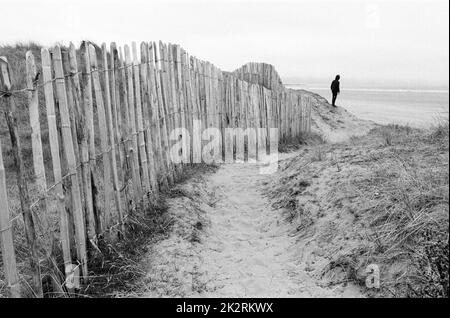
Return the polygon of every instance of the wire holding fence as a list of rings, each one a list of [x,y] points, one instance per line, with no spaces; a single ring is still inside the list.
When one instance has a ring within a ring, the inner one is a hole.
[[[31,158],[20,158],[22,151],[18,148],[16,165],[4,164],[0,146],[0,232],[3,269],[10,297],[20,297],[14,240],[19,231],[25,231],[31,253],[30,266],[35,268],[30,288],[35,296],[42,297],[42,279],[39,268],[44,258],[62,252],[65,267],[74,263],[78,265],[85,285],[89,279],[88,259],[98,249],[98,240],[107,240],[112,243],[124,238],[128,216],[156,199],[160,191],[172,185],[182,173],[185,165],[202,157],[202,148],[192,142],[206,128],[217,128],[223,136],[218,142],[221,150],[215,160],[224,161],[226,148],[237,153],[244,142],[256,150],[255,156],[259,156],[270,143],[270,128],[277,128],[279,140],[286,140],[311,131],[311,101],[284,87],[274,68],[266,64],[251,63],[232,73],[224,72],[212,64],[190,55],[178,45],[152,42],[133,43],[122,48],[113,43],[99,47],[86,41],[77,50],[73,44],[66,48],[58,46],[42,49],[39,63],[35,63],[35,57],[31,51],[25,55],[27,85],[23,87],[11,87],[10,66],[6,57],[1,57],[0,98],[1,105],[14,105],[15,100],[25,101],[29,110],[29,130],[18,129],[17,121],[21,115],[12,109],[10,113],[10,140],[0,136],[20,148],[20,138],[29,133],[32,145]],[[225,138],[227,128],[259,128],[259,133],[237,140]],[[182,162],[175,162],[171,147],[180,141],[185,151]],[[21,196],[14,188],[8,176],[16,174]],[[172,137],[176,128],[183,128],[189,134]],[[31,169],[19,163],[23,160],[33,162]],[[25,196],[25,185],[33,190]],[[201,130],[194,125],[198,119]],[[62,270],[63,276],[73,274]],[[31,179],[23,179],[30,174]]]

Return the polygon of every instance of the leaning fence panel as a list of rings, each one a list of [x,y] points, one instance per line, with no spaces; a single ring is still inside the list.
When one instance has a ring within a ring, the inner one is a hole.
[[[85,284],[88,280],[88,263],[100,250],[100,240],[114,241],[125,237],[130,213],[139,213],[139,208],[157,199],[160,191],[164,191],[181,176],[186,163],[201,162],[204,148],[211,140],[202,140],[213,135],[201,134],[206,128],[222,133],[213,148],[218,151],[212,159],[217,162],[249,159],[253,162],[273,152],[275,145],[273,136],[288,141],[311,130],[312,99],[285,88],[273,67],[267,64],[250,63],[231,73],[224,72],[211,63],[195,58],[178,45],[150,42],[141,42],[138,53],[136,44],[122,48],[113,43],[99,47],[84,40],[78,50],[72,43],[68,48],[57,47],[41,49],[40,63],[30,51],[23,57],[26,68],[26,86],[13,91],[7,58],[1,58],[1,101],[5,106],[11,149],[15,164],[6,165],[0,152],[0,232],[4,271],[10,297],[19,297],[21,292],[14,248],[14,223],[20,218],[24,223],[22,228],[31,252],[29,262],[32,292],[39,297],[43,296],[40,268],[43,257],[50,259],[61,252],[63,264],[56,264],[54,272],[62,271],[54,280],[61,286],[58,292],[70,294],[78,287],[67,283],[65,276],[72,277],[79,268]],[[18,187],[16,201],[20,203],[20,213],[11,219],[7,183],[9,169],[15,174]],[[24,94],[28,109],[29,128],[26,133],[18,126],[15,99],[19,93]],[[32,163],[32,180],[28,180],[20,141],[25,133],[31,141],[31,157],[24,159]],[[175,162],[171,147],[178,142],[181,146],[180,161]],[[176,128],[183,129],[181,134],[171,135]],[[52,220],[57,225],[57,231],[48,223]],[[33,188],[33,195],[29,196],[28,185]],[[44,115],[40,116],[39,109],[45,109]],[[272,133],[272,128],[278,128],[277,134]],[[40,106],[40,94],[44,98]]]

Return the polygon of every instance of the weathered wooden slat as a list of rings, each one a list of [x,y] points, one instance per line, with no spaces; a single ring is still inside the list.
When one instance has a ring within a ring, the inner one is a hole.
[[[200,63],[200,88],[201,104],[201,108],[200,110],[202,118],[202,131],[209,127],[208,124],[208,113],[207,115],[208,110],[207,105],[208,105],[207,98],[207,93],[206,89],[207,86],[205,70],[206,68],[205,64],[203,61],[199,61]]]
[[[129,148],[129,152],[131,157],[131,168],[133,183],[135,205],[139,205],[143,198],[142,193],[142,188],[140,172],[139,158],[138,139],[136,126],[135,103],[134,95],[133,72],[133,65],[129,46],[125,44],[124,48],[125,54],[125,64],[127,76],[128,106],[128,121],[129,135],[131,139],[131,148]]]
[[[150,181],[151,192],[153,197],[157,199],[159,191],[155,166],[157,162],[154,153],[154,145],[152,136],[151,123],[152,123],[150,114],[151,110],[151,104],[152,93],[148,79],[148,45],[146,42],[142,42],[140,46],[141,53],[140,74],[141,97],[143,128],[144,132],[145,148],[147,152],[148,164],[148,173]]]
[[[273,152],[270,148],[270,129],[273,128],[273,124],[272,109],[273,109],[271,95],[271,90],[267,89],[264,89],[264,97],[266,105],[266,118],[267,116],[266,125],[266,145],[267,145],[269,149],[268,154],[270,154]]]
[[[173,60],[174,82],[174,87],[176,91],[176,95],[178,106],[176,111],[177,113],[177,128],[186,129],[185,105],[185,101],[183,79],[183,73],[181,57],[181,49],[179,45],[173,45]],[[189,141],[186,135],[182,134],[180,136],[180,141],[182,145],[182,163],[187,163],[189,159]]]
[[[179,51],[179,62],[180,66],[179,69],[181,74],[180,79],[181,83],[181,87],[180,87],[183,100],[183,107],[182,114],[183,118],[184,126],[183,126],[188,134],[185,138],[184,142],[188,147],[188,151],[185,155],[185,162],[187,163],[191,162],[191,151],[190,147],[191,143],[190,138],[190,120],[189,115],[191,103],[188,91],[188,83],[187,74],[186,53],[180,46]]]
[[[197,106],[196,91],[195,68],[194,60],[192,56],[187,56],[186,61],[186,83],[188,92],[189,104],[188,116],[189,118],[189,131],[191,138],[190,137],[191,145],[191,163],[196,163],[196,155],[196,145],[194,137],[194,121],[197,120]]]
[[[133,111],[136,118],[136,122],[138,149],[139,154],[142,179],[142,183],[145,194],[150,194],[151,190],[149,174],[148,163],[146,147],[144,133],[143,121],[142,108],[141,87],[140,70],[139,62],[137,56],[137,50],[136,43],[132,41],[132,50],[134,81],[134,88],[135,102]]]
[[[88,272],[87,263],[86,246],[85,227],[82,208],[82,204],[77,169],[77,162],[75,156],[73,145],[73,141],[67,101],[66,90],[62,63],[61,50],[59,46],[55,46],[53,54],[53,60],[55,75],[55,82],[57,97],[58,97],[64,147],[64,151],[66,158],[70,176],[71,184],[71,191],[73,207],[73,214],[75,225],[76,243],[78,259],[81,265],[83,278],[87,281]]]
[[[238,111],[236,108],[236,100],[235,79],[229,75],[228,78],[227,83],[222,86],[228,87],[228,93],[224,88],[223,93],[225,98],[229,98],[229,103],[222,102],[223,108],[220,110],[222,119],[222,125],[225,127],[235,128],[239,127],[236,122]],[[232,156],[232,160],[234,160],[235,141],[236,137],[235,135],[230,141],[230,145]],[[227,104],[229,104],[229,110],[226,109]],[[228,117],[228,122],[226,121]]]
[[[238,117],[237,126],[241,128],[242,130],[246,128],[246,118],[244,108],[244,103],[243,82],[240,80],[236,80],[235,83],[237,91],[237,95],[236,96],[238,100],[237,107]],[[244,161],[245,157],[244,148],[245,144],[245,140],[243,134],[238,134],[236,137],[236,160],[239,162]]]
[[[10,94],[4,94],[6,108],[4,111],[6,121],[10,135],[12,152],[14,160],[14,167],[16,174],[22,213],[25,225],[25,230],[28,244],[31,251],[30,264],[33,279],[32,286],[33,291],[37,297],[43,297],[40,267],[36,233],[31,207],[31,203],[29,195],[28,186],[25,176],[25,167],[21,152],[21,145],[18,130],[18,124],[15,101]],[[2,91],[9,92],[12,86],[12,81],[8,62],[5,56],[0,58],[0,88]]]
[[[41,51],[42,71],[43,77],[45,102],[47,114],[47,119],[49,130],[49,139],[52,161],[54,185],[54,190],[57,200],[56,205],[60,215],[60,219],[59,223],[60,227],[60,240],[63,254],[63,258],[65,267],[72,264],[70,245],[69,226],[68,217],[66,209],[62,184],[62,174],[59,143],[56,119],[51,67],[51,61],[50,52],[45,47]]]
[[[121,201],[119,180],[118,175],[117,165],[116,148],[116,143],[114,137],[116,135],[113,122],[114,120],[113,116],[113,112],[111,104],[111,99],[115,99],[115,91],[111,96],[110,83],[110,78],[109,76],[112,71],[111,70],[114,66],[113,64],[108,67],[108,54],[105,42],[102,47],[103,62],[103,66],[105,70],[104,75],[104,82],[103,86],[105,91],[105,99],[106,121],[107,128],[109,137],[108,142],[110,146],[109,156],[111,160],[112,183],[113,187],[113,192],[115,203],[115,210],[118,216],[111,215],[112,221],[116,222],[123,219],[122,205]]]
[[[127,84],[128,83],[126,75],[127,75],[126,64],[121,47],[119,47],[119,59],[120,79],[121,97],[121,102],[119,111],[120,115],[123,119],[121,129],[122,127],[122,138],[121,142],[124,148],[124,166],[122,167],[123,171],[123,182],[126,196],[129,192],[128,186],[130,177],[130,171],[133,179],[133,174],[132,170],[133,164],[131,149],[132,149],[132,138],[131,133],[129,112],[128,101],[129,103]],[[131,200],[127,196],[127,208],[128,212],[132,210]],[[139,194],[134,193],[134,201],[139,200],[141,198],[136,196]],[[134,178],[132,182],[135,182]]]
[[[150,105],[152,137],[153,138],[154,152],[159,183],[164,187],[168,187],[168,182],[167,175],[168,171],[167,164],[163,155],[164,150],[162,136],[163,133],[161,129],[162,119],[160,116],[160,107],[158,106],[162,104],[162,98],[158,92],[159,90],[157,77],[159,78],[156,68],[155,62],[156,44],[152,42],[148,46],[148,62],[149,64],[148,85],[151,90],[151,105]]]
[[[77,111],[77,107],[75,99],[76,99],[75,94],[76,94],[74,86],[71,80],[69,53],[67,50],[61,50],[61,53],[63,65],[63,72],[66,79],[66,87],[67,101],[69,112],[69,116],[71,124],[72,135],[73,139],[73,146],[76,160],[79,160],[80,157],[79,150],[77,127],[77,118],[78,116]]]
[[[48,220],[50,216],[49,214],[47,198],[47,182],[44,163],[43,154],[41,135],[41,130],[39,116],[39,109],[38,92],[37,88],[39,77],[36,66],[34,56],[30,50],[26,54],[27,85],[28,93],[28,104],[30,119],[31,133],[33,160],[33,164],[35,176],[35,182],[38,189],[39,197],[40,201],[36,213],[37,218],[41,223],[45,236],[49,241],[49,249],[47,253],[50,257],[54,244],[54,233],[53,229],[50,229]]]
[[[192,138],[192,145],[193,159],[193,163],[201,163],[201,128],[200,103],[199,86],[198,63],[197,59],[191,56],[191,88],[194,100],[193,99],[192,119],[193,117]]]
[[[163,136],[164,150],[168,172],[168,178],[169,184],[173,184],[175,175],[173,163],[170,152],[170,147],[169,134],[171,130],[171,118],[169,117],[168,106],[169,102],[168,98],[169,98],[167,83],[167,77],[164,49],[162,42],[159,42],[158,49],[159,47],[159,57],[156,58],[157,64],[157,69],[159,72],[156,83],[157,84],[159,96],[160,115],[162,118],[162,124]]]
[[[87,145],[87,141],[83,140],[84,134],[85,124],[85,120],[83,114],[82,95],[78,65],[76,49],[74,44],[70,43],[68,51],[69,63],[69,82],[71,85],[71,90],[73,91],[74,111],[76,130],[77,134],[76,138],[79,149],[79,160],[82,160],[84,150],[88,150]]]
[[[125,163],[125,147],[122,134],[123,132],[123,121],[121,113],[121,96],[119,75],[120,63],[118,50],[114,41],[110,46],[110,48],[111,88],[111,97],[112,111],[114,123],[114,128],[117,147],[119,155],[119,168],[123,188],[126,182],[124,169]],[[121,203],[120,201],[118,213],[120,230],[123,238],[125,232],[124,216],[125,214]],[[121,200],[121,192],[119,187],[117,191],[119,195],[119,200]]]
[[[167,64],[168,85],[170,98],[169,109],[169,113],[172,114],[172,123],[171,130],[169,136],[170,137],[171,133],[176,129],[181,128],[180,103],[177,88],[175,66],[175,48],[172,44],[168,44],[166,47],[165,53],[167,57]],[[174,163],[177,179],[182,171],[182,167],[180,163]],[[180,138],[177,138],[177,142],[178,142]]]
[[[12,298],[20,298],[21,295],[18,275],[17,273],[16,258],[13,240],[12,225],[10,219],[10,213],[7,195],[6,174],[3,161],[2,149],[0,139],[0,250],[2,255],[3,265],[8,291],[8,296]],[[4,57],[0,57],[1,60]]]
[[[93,106],[91,73],[89,53],[89,44],[83,41],[80,48],[82,75],[82,84],[81,89],[82,95],[82,99],[79,122],[80,126],[78,131],[80,134],[80,139],[81,167],[83,179],[84,193],[84,201],[86,232],[89,242],[93,245],[97,245],[97,234],[101,233],[96,223],[98,206],[97,192],[96,187],[98,178],[95,165],[96,161],[95,146],[94,141],[95,137],[94,132]],[[73,68],[76,69],[76,61],[75,46],[71,50],[71,63]]]
[[[206,127],[208,128],[212,127],[211,121],[212,115],[211,109],[210,92],[210,80],[209,63],[204,61],[203,66],[204,85],[205,89],[205,102],[206,122]]]
[[[110,217],[110,206],[111,184],[111,163],[109,157],[110,148],[108,142],[108,138],[106,116],[103,95],[101,84],[95,47],[91,44],[89,44],[89,55],[92,81],[94,92],[97,111],[100,139],[101,154],[103,170],[103,209],[99,209],[100,214],[98,220],[100,233],[103,233],[106,229],[108,225]]]
[[[310,133],[311,133],[311,129],[312,115],[311,116],[312,108],[312,100],[310,97],[308,100],[308,128],[307,132]]]
[[[119,68],[119,55],[116,43],[112,42],[110,45],[110,75],[111,89],[111,103],[113,119],[114,127],[114,134],[115,140],[117,144],[117,148],[119,157],[119,165],[121,168],[118,172],[121,177],[122,183],[124,183],[123,174],[124,176],[123,170],[121,174],[120,172],[124,166],[124,146],[122,140],[122,128],[123,122],[122,117],[120,113],[121,105],[121,97],[119,75],[120,75]]]
[[[77,162],[80,162],[80,155],[78,139],[78,135],[79,135],[77,131],[79,127],[77,123],[78,117],[77,107],[76,103],[79,102],[76,95],[76,91],[72,79],[72,74],[70,70],[69,52],[65,49],[61,51],[62,59],[64,76],[66,79],[66,83],[67,103],[69,111],[69,115],[71,126],[73,142],[73,146],[75,157]],[[74,237],[74,223],[73,214],[70,210],[69,213],[70,235]],[[78,177],[80,181],[80,191],[82,199],[82,205],[83,203],[83,196],[84,188],[82,182],[82,170],[77,168]],[[66,200],[70,201],[71,200],[70,196],[66,196]],[[71,205],[70,203],[65,206],[70,207]],[[63,170],[64,168],[64,159],[63,161]],[[73,237],[70,241],[74,241]],[[72,245],[72,249],[76,246]],[[83,206],[83,213],[84,211],[84,204]],[[67,183],[67,180],[64,181]],[[60,133],[61,136],[61,130]],[[84,212],[83,215],[84,218]]]
[[[257,129],[256,120],[256,107],[257,107],[255,94],[256,84],[248,84],[249,103],[248,120],[249,125],[248,144],[248,162],[255,162],[257,155],[257,136],[256,127]]]

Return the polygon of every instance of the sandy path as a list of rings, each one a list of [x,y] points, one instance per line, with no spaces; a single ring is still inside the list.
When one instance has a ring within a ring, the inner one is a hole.
[[[315,279],[311,278],[298,261],[299,250],[296,246],[295,238],[289,235],[291,228],[282,221],[281,212],[273,209],[263,193],[264,183],[271,179],[271,175],[260,175],[257,166],[249,164],[223,164],[216,173],[210,174],[200,180],[192,180],[182,186],[183,191],[190,193],[191,199],[185,197],[171,199],[169,212],[176,221],[172,235],[167,239],[157,244],[148,255],[148,274],[143,283],[146,297],[169,296],[200,297],[340,297],[342,293],[320,287]]]
[[[259,175],[259,167],[251,164],[236,164],[223,164],[217,172],[198,176],[177,187],[182,195],[169,199],[169,216],[173,221],[172,232],[168,238],[153,245],[146,259],[147,265],[147,276],[142,282],[142,296],[147,297],[175,296],[190,297],[361,297],[361,293],[358,289],[348,285],[329,287],[329,282],[317,279],[318,275],[313,276],[311,269],[315,268],[320,271],[321,265],[314,260],[314,255],[305,247],[308,243],[296,234],[295,224],[289,224],[285,222],[281,211],[273,209],[269,201],[264,195],[266,184],[277,175]],[[338,142],[349,139],[351,136],[364,134],[376,125],[372,122],[360,120],[341,107],[333,108],[322,99],[313,104],[313,129],[320,132],[329,142]],[[294,152],[282,157],[295,156],[299,152]],[[318,245],[323,244],[320,240],[314,243]]]
[[[288,235],[289,231],[288,226],[282,226],[279,221],[280,215],[278,211],[273,211],[267,199],[262,195],[261,190],[262,183],[268,176],[260,175],[256,166],[245,164],[224,165],[216,174],[211,176],[210,180],[220,200],[216,204],[216,209],[210,210],[211,226],[208,232],[209,238],[205,244],[204,257],[204,267],[222,286],[207,296],[242,297],[273,297],[312,296],[317,293],[316,286],[306,286],[311,283],[306,275],[295,264],[292,250],[295,246],[293,239]]]

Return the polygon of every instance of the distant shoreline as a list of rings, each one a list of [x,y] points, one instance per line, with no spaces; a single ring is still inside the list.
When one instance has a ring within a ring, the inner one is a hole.
[[[349,91],[353,91],[376,92],[381,92],[404,93],[438,93],[447,94],[450,92],[447,88],[446,90],[442,89],[393,89],[373,88],[345,88],[345,90]],[[295,88],[293,87],[309,90],[328,90],[331,88],[325,87],[317,87],[313,86],[311,87],[304,84],[295,84],[289,83],[284,85],[289,88]]]

